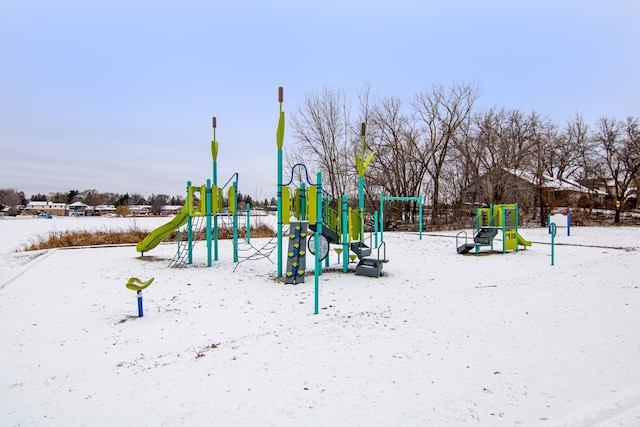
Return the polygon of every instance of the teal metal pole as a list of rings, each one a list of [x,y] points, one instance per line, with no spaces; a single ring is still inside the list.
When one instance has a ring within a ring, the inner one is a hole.
[[[385,240],[383,240],[384,226],[384,201],[385,197],[381,192],[380,197],[380,241],[381,243]]]
[[[315,237],[314,241],[315,245],[315,256],[314,279],[315,296],[314,301],[314,314],[319,314],[319,279],[321,268],[322,268],[320,260],[320,236],[322,232],[322,176],[322,172],[317,172],[317,194],[316,198],[317,202],[317,223]]]
[[[515,205],[515,221],[516,241],[516,252],[518,252],[519,248],[518,242],[517,240],[518,232],[519,220],[518,222],[519,216],[519,210],[517,202]]]
[[[212,267],[212,195],[211,180],[207,179],[206,186],[206,213],[207,217],[206,221],[206,230],[207,252],[207,263],[208,267]]]
[[[218,262],[218,236],[219,232],[218,227],[218,213],[214,214],[214,260]]]
[[[554,266],[554,242],[556,234],[556,226],[555,222],[550,224],[551,234],[551,266]]]
[[[422,240],[423,222],[423,209],[422,211],[423,206],[422,201],[422,197],[419,197],[419,236],[420,240]]]
[[[277,151],[277,203],[278,212],[277,227],[276,231],[277,235],[277,277],[282,277],[282,247],[283,243],[282,238],[282,228],[283,224],[282,215],[283,215],[282,208],[282,149],[284,138],[284,131],[285,121],[284,112],[282,108],[283,98],[283,87],[278,87],[279,109],[280,107],[278,125],[276,133]]]
[[[359,231],[359,241],[364,241],[364,175],[359,178],[359,214],[360,218]]]
[[[485,225],[484,224],[481,217],[480,208],[476,208],[475,227],[474,237],[476,235],[477,235],[482,225],[483,226]],[[479,246],[475,246],[475,253],[479,253]],[[433,211],[432,213],[432,219],[433,217]]]
[[[349,251],[348,242],[349,238],[348,221],[348,200],[347,195],[343,194],[342,196],[341,211],[342,234],[343,258],[343,272],[347,272],[348,270],[349,256],[348,258]]]
[[[191,181],[187,181],[187,203],[189,203],[187,217],[187,236],[188,258],[188,264],[192,264],[192,249],[193,243],[192,222],[192,218],[191,214],[193,204],[193,200],[189,196],[189,189],[191,186]]]
[[[213,133],[213,139],[211,144],[212,162],[212,176],[213,180],[212,184],[215,189],[217,198],[217,165],[218,143],[216,139],[216,125],[217,127],[216,117],[212,117]],[[214,254],[214,260],[218,262],[218,217],[215,211],[214,213],[212,204],[213,225],[214,229],[214,246],[213,250]],[[213,188],[212,190],[212,196],[213,194]],[[217,209],[217,205],[215,208]]]
[[[330,263],[330,256],[329,251],[327,255],[325,258],[325,267],[329,267]],[[323,205],[323,213],[326,214],[327,210],[326,211],[325,207],[328,206],[328,198],[325,197],[323,201],[323,203],[326,203],[326,205]],[[328,243],[328,252],[330,248],[330,243]],[[335,226],[335,224],[330,224],[333,226]],[[329,221],[328,218],[327,216],[327,220]],[[323,222],[323,220],[320,221]]]
[[[246,229],[247,243],[250,243],[251,236],[250,235],[251,226],[250,223],[250,203],[247,203],[246,206],[246,214],[247,212],[246,221]]]
[[[376,249],[378,246],[378,231],[379,227],[378,220],[378,211],[374,211],[374,244]]]
[[[277,277],[282,277],[282,247],[283,243],[282,234],[283,222],[282,215],[283,217],[282,206],[282,150],[278,150],[278,172],[277,205],[277,212],[278,212],[276,232],[277,234]]]
[[[506,235],[506,223],[505,219],[506,211],[506,207],[502,207],[501,209],[502,225],[502,230],[503,244],[502,253],[506,253],[506,244],[507,240]]]
[[[237,182],[234,182],[233,185],[235,189],[233,197],[234,197],[234,203],[235,209],[233,215],[233,261],[237,263],[238,261],[238,212],[237,195],[238,191]]]

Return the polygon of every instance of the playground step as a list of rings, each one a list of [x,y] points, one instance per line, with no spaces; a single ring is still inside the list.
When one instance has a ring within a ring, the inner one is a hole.
[[[357,258],[362,259],[365,257],[369,256],[371,253],[371,248],[370,248],[363,242],[357,241],[353,241],[355,242],[351,242],[350,249],[359,257]]]
[[[482,227],[477,233],[474,238],[474,242],[478,245],[490,245],[498,232],[498,228],[494,227]]]
[[[465,243],[457,248],[457,253],[460,254],[464,254],[469,252],[476,247],[476,245],[471,243]]]
[[[383,264],[383,260],[378,259],[374,258],[362,258],[356,267],[355,274],[360,275],[371,277],[378,277],[380,276]]]

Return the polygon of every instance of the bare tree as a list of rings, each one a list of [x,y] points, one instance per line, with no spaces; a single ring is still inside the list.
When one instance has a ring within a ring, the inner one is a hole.
[[[427,168],[425,162],[417,161],[420,157],[419,146],[420,132],[415,126],[411,117],[403,111],[403,103],[399,98],[389,97],[381,100],[377,109],[370,119],[369,131],[371,143],[371,149],[377,153],[372,162],[369,182],[371,186],[388,195],[408,197],[418,197],[422,191],[422,187]],[[390,205],[390,213],[396,211],[400,214],[403,206],[405,214],[415,210],[415,203],[399,203],[395,202]]]
[[[9,214],[14,215],[19,212],[19,206],[23,206],[27,204],[27,201],[24,192],[11,188],[4,188],[0,190],[0,209],[8,208]]]
[[[351,150],[352,140],[349,130],[349,124],[350,108],[343,90],[324,87],[320,92],[306,94],[303,104],[292,116],[292,134],[298,154],[307,159],[324,172],[325,189],[336,196],[345,193],[350,172],[353,155]]]
[[[629,193],[630,188],[637,176],[640,169],[640,142],[638,126],[638,119],[630,117],[624,122],[604,117],[597,122],[594,134],[594,140],[600,145],[604,163],[613,182],[614,193],[616,202],[615,217],[614,222],[619,224],[621,209]]]
[[[432,224],[436,224],[438,216],[440,192],[440,181],[446,159],[449,153],[449,149],[455,139],[463,137],[461,128],[471,113],[472,108],[479,95],[479,89],[474,85],[468,84],[454,85],[448,88],[441,85],[433,85],[430,91],[424,91],[415,96],[412,104],[415,115],[422,125],[420,153],[416,160],[424,164],[431,179],[432,191]]]
[[[533,173],[537,197],[533,199],[534,205],[523,205],[523,213],[533,212],[532,219],[535,219],[535,215],[536,211],[535,207],[536,201],[539,208],[539,216],[540,226],[545,227],[550,207],[549,204],[549,191],[546,187],[547,181],[547,177],[553,177],[553,169],[552,162],[555,157],[563,159],[562,155],[556,156],[557,152],[564,153],[557,147],[562,145],[559,140],[557,125],[548,118],[543,118],[533,111],[528,118],[530,133],[530,137],[531,155],[528,157],[531,164],[529,168]],[[559,162],[563,169],[565,165]],[[562,178],[561,174],[558,178]]]
[[[148,197],[147,201],[151,206],[151,212],[153,215],[157,215],[161,214],[163,206],[167,205],[169,200],[169,196],[164,194],[160,194],[156,195],[152,194],[152,195]]]

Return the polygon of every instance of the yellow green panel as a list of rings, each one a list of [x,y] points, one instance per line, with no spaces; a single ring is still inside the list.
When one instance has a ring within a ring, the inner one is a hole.
[[[206,216],[206,185],[203,185],[199,187],[196,187],[198,192],[199,192],[199,201],[198,208],[195,214],[197,216]]]
[[[194,189],[192,186],[188,186],[187,189],[187,199],[185,205],[187,208],[186,213],[189,217],[193,215],[193,203],[194,199],[193,197]]]
[[[217,186],[213,185],[211,189],[211,199],[212,197],[211,204],[212,214],[214,214],[218,212],[217,207],[218,209],[218,193],[217,189],[218,190]]]
[[[228,195],[228,201],[229,211],[231,214],[235,214],[236,210],[236,189],[234,185],[229,186]]]
[[[517,250],[518,246],[517,245],[517,240],[518,234],[516,230],[514,229],[504,230],[504,250],[506,251],[513,250]]]
[[[294,210],[294,214],[296,218],[301,219],[301,190],[299,187],[295,189],[294,193],[293,202],[292,200]]]
[[[317,220],[317,186],[313,185],[310,185],[307,190],[307,218],[310,225],[316,224]]]
[[[283,186],[281,188],[281,200],[282,222],[284,224],[289,224],[289,219],[291,215],[291,192],[289,187]]]
[[[223,210],[223,192],[222,188],[216,187],[217,198],[213,200],[217,203],[216,204],[214,210],[217,212],[222,212]]]
[[[349,208],[349,235],[352,240],[360,240],[360,218],[356,211]]]

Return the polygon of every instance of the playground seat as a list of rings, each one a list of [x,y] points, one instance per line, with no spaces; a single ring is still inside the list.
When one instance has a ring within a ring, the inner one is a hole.
[[[150,285],[154,280],[154,278],[153,277],[147,281],[143,281],[138,278],[134,277],[131,277],[128,281],[126,285],[128,289],[136,291],[140,291],[144,289]]]

